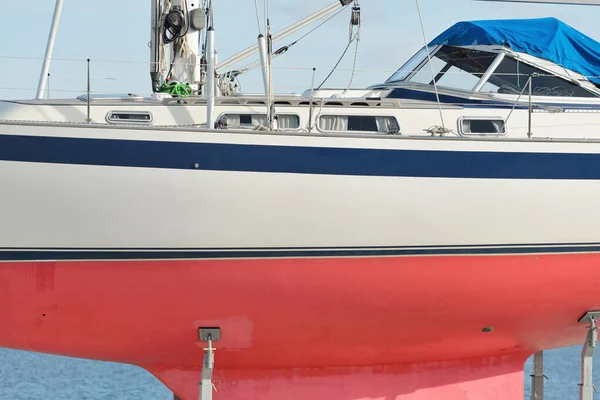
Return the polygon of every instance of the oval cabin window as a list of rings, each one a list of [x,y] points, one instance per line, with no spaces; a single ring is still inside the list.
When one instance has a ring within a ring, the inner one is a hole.
[[[106,118],[107,122],[112,123],[135,124],[150,124],[154,121],[151,112],[125,111],[113,111],[108,113]]]

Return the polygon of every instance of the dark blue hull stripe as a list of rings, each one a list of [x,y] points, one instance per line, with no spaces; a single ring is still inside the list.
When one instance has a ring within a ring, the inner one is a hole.
[[[154,250],[130,249],[0,249],[0,261],[54,261],[85,260],[89,261],[98,260],[174,260],[181,259],[192,260],[215,259],[263,259],[286,258],[382,257],[427,256],[460,256],[503,255],[600,253],[600,244],[588,244],[584,245],[554,245],[520,246],[509,247],[505,246],[487,246],[483,247],[469,246],[386,248],[349,248],[327,249],[318,248],[296,249],[158,249]]]
[[[398,150],[250,145],[170,142],[25,136],[0,135],[0,160],[42,163],[195,170],[333,175],[399,177],[462,178],[501,179],[539,179],[600,180],[600,154],[501,152]]]

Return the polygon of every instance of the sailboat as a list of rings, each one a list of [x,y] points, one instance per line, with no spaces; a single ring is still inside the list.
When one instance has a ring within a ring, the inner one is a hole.
[[[583,343],[581,397],[592,398],[591,365],[600,313],[600,216],[596,206],[600,191],[600,119],[600,44],[557,19],[463,21],[442,32],[387,80],[363,89],[311,89],[301,96],[269,95],[269,33],[259,40],[265,74],[265,96],[219,93],[212,40],[210,11],[176,1],[154,3],[153,96],[10,101],[0,102],[0,347],[133,364],[147,369],[182,399],[219,399],[498,399],[523,398],[524,363],[534,352]],[[200,53],[176,54],[193,92],[186,96],[158,93],[167,80],[158,68],[165,50],[160,27],[173,11],[197,31],[207,30],[206,63]]]

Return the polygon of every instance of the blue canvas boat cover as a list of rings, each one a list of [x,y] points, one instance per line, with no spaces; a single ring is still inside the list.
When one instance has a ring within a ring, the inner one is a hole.
[[[539,19],[501,20],[490,20],[459,22],[444,32],[432,41],[429,45],[438,45],[442,44],[459,46],[482,45],[500,45],[508,47],[514,51],[524,53],[551,61],[559,65],[588,77],[590,81],[600,84],[600,43],[555,18],[543,18]]]

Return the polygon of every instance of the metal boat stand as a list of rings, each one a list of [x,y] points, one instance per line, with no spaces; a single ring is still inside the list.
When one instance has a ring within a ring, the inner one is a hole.
[[[544,380],[549,378],[542,372],[544,371],[543,364],[543,352],[539,352],[534,355],[533,364],[533,373],[531,376],[532,380],[531,385],[531,400],[544,400]]]
[[[212,381],[212,377],[214,366],[214,352],[216,349],[212,347],[212,343],[220,341],[221,333],[219,328],[199,328],[199,337],[201,342],[207,342],[208,346],[204,349],[205,351],[200,384],[200,393],[199,400],[212,400],[212,395],[214,387]]]
[[[593,357],[598,338],[598,322],[600,318],[600,311],[593,311],[585,314],[585,316],[578,321],[581,323],[589,323],[589,328],[585,343],[583,347],[581,359],[581,376],[582,382],[580,385],[580,400],[592,400],[595,392],[599,392],[593,382],[593,378],[592,374],[593,370]]]

